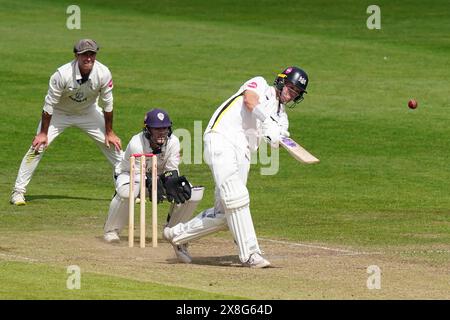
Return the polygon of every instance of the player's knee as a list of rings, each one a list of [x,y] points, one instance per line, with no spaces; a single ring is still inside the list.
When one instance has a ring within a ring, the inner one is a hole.
[[[176,205],[172,205],[169,211],[167,220],[168,222],[167,226],[171,227],[181,222],[187,222],[195,211],[199,203],[203,199],[204,187],[202,186],[193,186],[191,193],[191,198],[187,201],[181,204]]]
[[[26,154],[27,159],[40,158],[41,158],[44,153],[46,150],[47,149],[42,146],[38,149],[36,149],[32,146],[30,146],[30,147]]]
[[[220,192],[221,198],[223,205],[226,210],[232,210],[248,206],[250,201],[249,194],[248,190],[245,185],[240,178],[236,175],[232,175],[224,181],[220,187]]]
[[[120,198],[124,199],[129,197],[129,189],[128,185],[126,186],[121,186],[116,189],[117,194]]]
[[[117,195],[121,198],[124,199],[128,199],[129,197],[129,184],[127,183],[116,188]],[[139,187],[135,187],[134,190],[134,198],[137,198],[139,194]]]

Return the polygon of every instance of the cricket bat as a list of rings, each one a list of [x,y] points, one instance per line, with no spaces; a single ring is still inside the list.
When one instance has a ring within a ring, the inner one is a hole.
[[[281,137],[280,141],[280,145],[282,145],[295,159],[299,161],[308,164],[312,164],[317,163],[321,161],[311,154],[301,146],[292,139],[287,137]]]

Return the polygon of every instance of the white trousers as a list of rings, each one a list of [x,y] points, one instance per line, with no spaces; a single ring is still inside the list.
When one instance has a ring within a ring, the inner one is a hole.
[[[248,174],[250,167],[250,153],[237,148],[231,142],[221,135],[212,132],[205,135],[204,142],[204,157],[206,162],[209,166],[215,182],[215,198],[214,211],[219,214],[225,214],[220,192],[220,186],[230,177],[237,174],[245,186],[246,186]]]
[[[105,123],[103,111],[99,106],[84,114],[78,115],[69,115],[55,110],[52,116],[48,132],[48,146],[68,127],[77,127],[86,133],[97,145],[106,157],[113,167],[116,175],[123,151],[118,152],[112,144],[108,149],[105,144]],[[27,186],[31,180],[33,174],[45,152],[35,153],[31,146],[30,146],[21,163],[15,184],[14,191],[25,193]],[[40,122],[36,133],[40,133],[41,124]]]
[[[210,208],[204,211],[186,223],[181,223],[171,228],[174,236],[172,240],[176,243],[181,244],[199,238],[228,227],[233,235],[234,240],[238,247],[240,260],[243,262],[247,261],[252,253],[261,253],[256,237],[248,203],[236,209],[225,208],[223,195],[220,187],[232,178],[235,185],[240,186],[245,189],[250,165],[250,153],[248,149],[243,150],[232,142],[220,134],[211,132],[205,135],[204,140],[204,152],[205,160],[209,165],[213,175],[215,183],[215,201],[214,208]]]
[[[130,176],[128,172],[124,172],[117,177],[116,184],[116,193],[111,202],[109,207],[108,216],[104,226],[104,233],[108,232],[113,231],[120,233],[123,228],[128,225],[129,215],[129,186]],[[135,200],[138,196],[140,191],[140,177],[135,175],[134,188],[134,196]]]

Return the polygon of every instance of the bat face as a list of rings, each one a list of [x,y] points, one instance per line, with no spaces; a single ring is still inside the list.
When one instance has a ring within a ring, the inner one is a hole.
[[[315,157],[297,143],[292,139],[287,137],[283,137],[280,139],[280,143],[291,155],[292,156],[299,161],[307,164],[311,164],[320,162],[320,160]]]

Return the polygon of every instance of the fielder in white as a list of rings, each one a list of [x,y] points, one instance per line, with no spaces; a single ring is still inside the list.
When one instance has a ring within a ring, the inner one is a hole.
[[[112,129],[113,117],[113,97],[112,93],[113,83],[111,72],[107,67],[96,60],[96,55],[99,49],[97,43],[90,39],[82,39],[74,47],[75,59],[59,68],[50,78],[48,91],[42,113],[42,118],[31,146],[22,160],[10,201],[13,205],[26,205],[25,196],[26,188],[46,149],[59,134],[69,127],[74,126],[79,128],[89,135],[96,143],[116,171],[116,167],[119,163],[122,155],[121,142]],[[103,111],[98,104],[99,97],[103,104]]]
[[[257,150],[261,136],[274,148],[278,147],[281,135],[288,136],[288,119],[285,110],[285,105],[289,103],[293,106],[302,100],[308,83],[308,76],[304,71],[296,67],[289,67],[276,77],[274,86],[269,86],[264,78],[256,77],[249,80],[231,97],[224,102],[214,113],[204,134],[204,156],[212,172],[215,183],[215,206],[204,211],[186,223],[180,223],[172,227],[168,226],[164,230],[164,237],[174,245],[181,245],[193,240],[228,227],[232,234],[239,251],[239,258],[245,267],[261,268],[269,266],[270,262],[262,257],[254,228],[249,206],[250,202],[249,192],[246,186],[250,163],[250,152]]]
[[[119,166],[120,173],[116,181],[116,194],[110,204],[108,216],[104,228],[104,239],[108,242],[120,242],[119,234],[128,223],[130,171],[130,155],[138,153],[152,153],[157,155],[158,193],[158,203],[166,199],[172,203],[167,219],[167,225],[172,226],[189,220],[203,196],[203,187],[192,187],[184,176],[179,176],[180,150],[180,143],[178,138],[172,134],[172,123],[167,112],[161,109],[153,109],[146,114],[144,121],[144,128],[142,132],[132,137],[125,151],[123,159]],[[191,263],[191,258],[187,249],[187,244],[174,245],[175,252],[180,262]],[[140,158],[136,158],[136,170],[134,179],[135,187],[134,197],[137,198],[139,194],[140,174]],[[152,188],[151,161],[149,157],[146,162],[146,185],[150,195]]]

